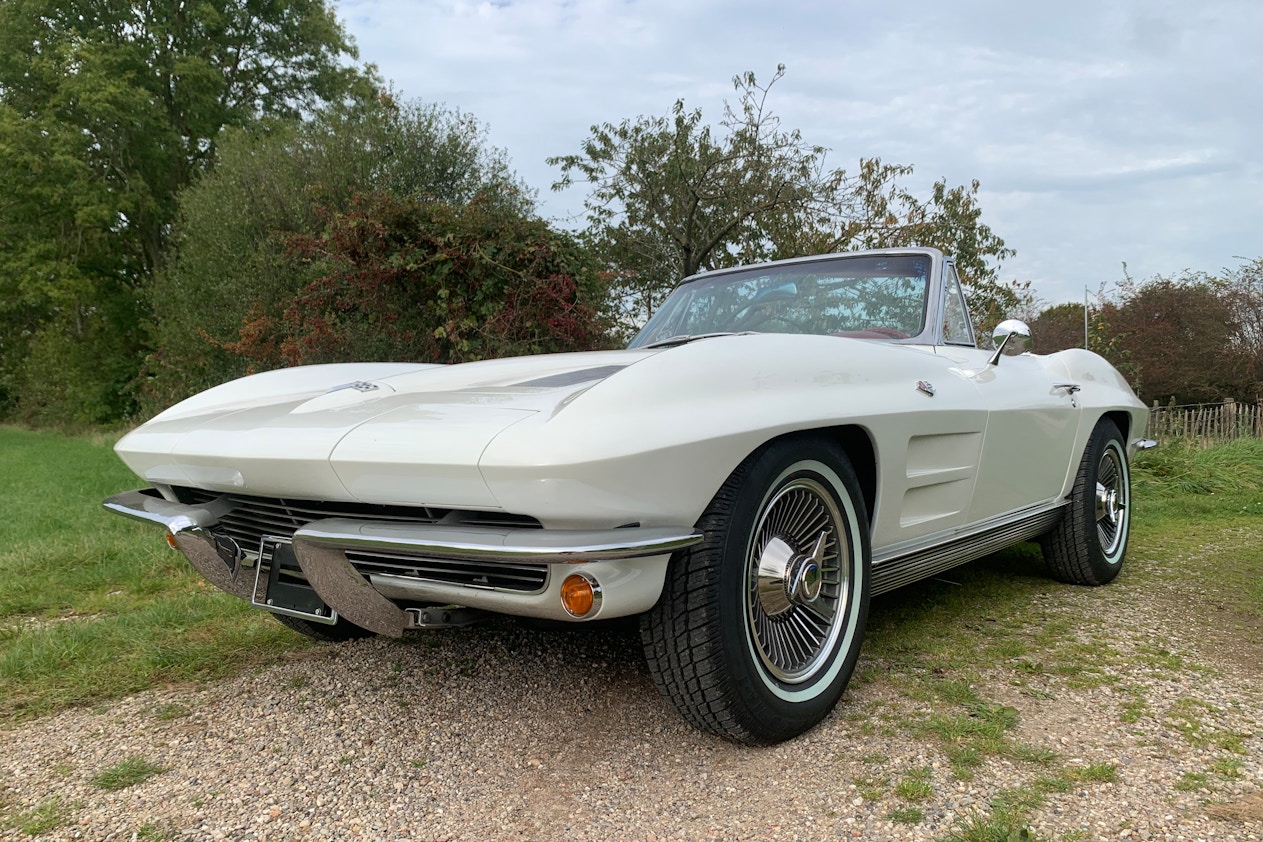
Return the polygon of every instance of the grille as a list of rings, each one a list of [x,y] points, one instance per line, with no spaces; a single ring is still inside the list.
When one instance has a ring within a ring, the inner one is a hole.
[[[173,490],[181,503],[197,505],[223,498],[236,508],[220,518],[216,532],[226,533],[246,552],[256,556],[264,535],[290,538],[297,529],[314,521],[329,518],[352,518],[420,524],[444,523],[521,528],[540,528],[535,518],[504,513],[477,512],[428,507],[391,506],[337,501],[317,501],[220,493],[179,486]],[[352,551],[347,554],[349,560],[363,575],[381,574],[467,586],[528,592],[542,590],[547,578],[547,564],[493,564],[484,562],[421,558],[400,554]]]
[[[351,551],[346,555],[359,572],[366,575],[388,575],[469,586],[527,592],[535,592],[543,589],[547,580],[548,565],[523,563],[491,564],[483,562],[420,558],[413,556],[391,554],[382,552],[366,553]]]

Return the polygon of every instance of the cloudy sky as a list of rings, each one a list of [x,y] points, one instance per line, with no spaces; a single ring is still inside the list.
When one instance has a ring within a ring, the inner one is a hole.
[[[1117,283],[1124,261],[1136,279],[1193,268],[1214,271],[1263,254],[1263,3],[1258,0],[1064,0],[1052,4],[1009,0],[783,0],[779,3],[744,0],[339,0],[337,8],[366,61],[373,62],[405,98],[444,103],[477,116],[526,182],[540,191],[545,216],[561,219],[581,211],[583,191],[550,192],[558,172],[544,158],[577,151],[592,124],[666,113],[677,98],[718,123],[724,100],[735,100],[730,78],[749,69],[766,82],[782,62],[789,72],[773,89],[771,108],[809,142],[829,147],[831,165],[854,170],[860,156],[916,166],[908,185],[923,194],[940,177],[954,185],[980,179],[983,218],[1018,254],[1003,265],[1002,277],[1029,280],[1046,301],[1082,300],[1084,288]]]

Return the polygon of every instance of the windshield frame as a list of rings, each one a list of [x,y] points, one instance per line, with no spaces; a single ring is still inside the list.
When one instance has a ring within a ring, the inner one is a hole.
[[[942,326],[944,275],[951,263],[939,250],[931,248],[900,248],[861,251],[799,258],[701,273],[685,278],[658,309],[627,347],[633,349],[660,343],[669,337],[660,334],[664,327],[663,321],[679,302],[678,297],[687,294],[693,284],[704,281],[707,285],[737,283],[782,269],[790,276],[811,272],[812,264],[888,257],[923,257],[929,259],[922,310],[922,320],[919,331],[904,338],[859,337],[867,340],[901,344],[939,345],[943,343]],[[763,332],[755,328],[750,331],[728,330],[723,332]],[[797,335],[831,335],[825,334],[803,333]]]

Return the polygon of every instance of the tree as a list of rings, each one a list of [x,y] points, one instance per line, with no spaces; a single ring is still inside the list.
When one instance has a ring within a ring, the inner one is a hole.
[[[1242,333],[1239,318],[1222,280],[1201,272],[1187,272],[1175,277],[1156,276],[1138,284],[1128,277],[1115,300],[1106,301],[1102,309],[1104,332],[1113,349],[1105,355],[1112,360],[1125,356],[1129,379],[1143,400],[1184,403],[1214,402],[1227,398],[1252,398],[1258,386],[1254,364],[1244,346],[1235,339]]]
[[[256,369],[351,354],[340,339],[303,344],[299,327],[318,327],[320,299],[353,304],[354,272],[388,272],[381,283],[400,294],[398,306],[428,308],[413,293],[424,285],[412,271],[396,274],[385,265],[419,251],[439,229],[473,247],[476,224],[486,225],[485,255],[511,247],[503,238],[510,229],[554,255],[547,273],[570,277],[585,308],[601,309],[593,266],[579,261],[573,243],[550,240],[537,225],[532,195],[513,174],[503,153],[487,145],[484,129],[470,116],[437,106],[398,102],[388,97],[373,105],[323,110],[302,124],[228,133],[221,144],[215,169],[181,194],[175,256],[148,286],[156,323],[142,396],[145,411],[155,411],[197,391]],[[451,359],[458,353],[486,356],[494,343],[477,340],[465,348],[426,345],[406,313],[393,315],[413,327],[394,327],[382,346],[364,336],[357,354],[362,358]],[[359,253],[346,241],[357,226],[373,237]],[[364,313],[395,313],[389,301],[364,301]],[[458,284],[462,276],[451,262],[447,283]],[[331,336],[350,336],[345,318]],[[426,228],[409,232],[398,228],[405,220]],[[505,354],[521,348],[515,340],[499,348]],[[447,322],[426,322],[432,332]],[[530,274],[528,288],[540,278]]]
[[[1032,349],[1035,353],[1046,354],[1071,348],[1084,348],[1084,303],[1069,302],[1048,307],[1041,311],[1031,324],[1032,338]]]
[[[977,181],[966,187],[949,187],[945,180],[934,184],[929,201],[922,201],[898,184],[913,168],[862,158],[858,176],[826,166],[826,148],[807,143],[797,130],[786,130],[768,105],[770,89],[785,75],[783,64],[765,87],[749,72],[733,78],[738,105],[727,104],[718,129],[704,123],[700,109],[689,110],[678,100],[667,117],[642,117],[594,126],[580,153],[547,159],[563,173],[553,189],[562,189],[582,180],[592,186],[586,205],[592,241],[608,271],[627,326],[644,322],[679,278],[700,271],[770,259],[856,248],[909,245],[936,246],[955,256],[972,303],[994,318],[1018,304],[1025,287],[999,284],[993,263],[1013,254],[980,218]]]
[[[834,175],[835,193],[816,212],[816,219],[804,218],[778,238],[778,253],[783,256],[879,248],[921,246],[937,247],[953,258],[980,336],[997,323],[1034,305],[1029,282],[1000,282],[997,263],[1016,254],[982,221],[978,195],[981,185],[975,178],[968,186],[949,187],[945,179],[933,183],[928,201],[923,201],[899,182],[913,173],[913,166],[886,164],[878,158],[861,159],[857,176],[850,178],[840,169]]]
[[[1263,378],[1263,256],[1249,260],[1239,258],[1244,262],[1236,268],[1223,271],[1223,281],[1229,303],[1237,319],[1238,327],[1234,339],[1252,365],[1252,371],[1256,377]]]
[[[591,260],[570,236],[552,230],[545,222],[479,199],[462,206],[416,198],[398,199],[381,194],[355,198],[347,213],[322,212],[323,224],[319,234],[296,234],[287,239],[289,260],[311,265],[318,276],[284,303],[279,319],[260,314],[242,326],[241,339],[224,347],[264,367],[369,359],[453,363],[500,356],[580,350],[601,345],[606,328],[587,301],[599,295]]]
[[[159,264],[166,248],[178,191],[213,162],[220,130],[271,115],[293,117],[320,104],[368,94],[372,75],[343,62],[356,52],[324,0],[211,0],[205,3],[104,0],[8,0],[0,5],[0,301],[2,397],[31,419],[97,421],[120,417],[129,407],[126,385],[138,370],[145,315],[138,290]]]
[[[549,158],[547,163],[561,167],[562,176],[553,189],[568,187],[578,177],[594,186],[585,204],[598,250],[613,273],[614,289],[643,320],[680,278],[703,270],[766,258],[772,249],[763,233],[775,218],[800,212],[817,196],[828,191],[822,148],[806,144],[797,131],[782,131],[779,119],[766,109],[767,93],[784,72],[782,65],[768,87],[760,87],[752,73],[733,79],[740,96],[739,113],[727,107],[718,131],[703,122],[701,109],[687,110],[679,99],[668,117],[642,117],[594,127],[580,154]]]

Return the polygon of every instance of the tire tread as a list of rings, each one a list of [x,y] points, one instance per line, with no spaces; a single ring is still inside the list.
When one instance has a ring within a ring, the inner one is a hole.
[[[1064,516],[1057,526],[1041,537],[1040,542],[1045,560],[1054,578],[1064,583],[1092,586],[1104,585],[1116,576],[1121,562],[1113,568],[1102,571],[1100,562],[1093,562],[1103,555],[1096,540],[1096,526],[1092,501],[1095,499],[1096,463],[1106,442],[1113,438],[1121,441],[1122,436],[1114,422],[1103,418],[1095,428],[1080,462],[1072,488],[1071,499]]]
[[[840,464],[856,488],[851,499],[863,501],[843,450],[830,440],[813,438],[775,441],[748,456],[723,483],[696,524],[709,540],[677,554],[671,561],[658,603],[641,617],[641,634],[645,657],[656,687],[677,709],[685,721],[696,728],[746,745],[769,745],[794,737],[826,717],[833,703],[814,712],[803,710],[797,716],[783,717],[752,699],[727,661],[725,636],[734,633],[723,624],[719,597],[724,559],[730,555],[728,541],[739,540],[730,528],[747,484],[764,471],[763,457],[782,458],[796,450],[829,454],[829,458]],[[862,638],[868,595],[864,590],[855,609],[860,614],[858,637]],[[867,560],[867,541],[854,550]],[[842,653],[837,657],[854,657],[853,653]],[[864,583],[869,577],[865,566]]]

